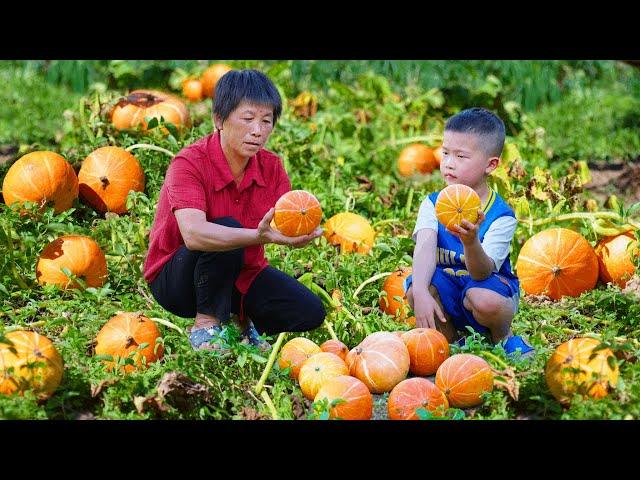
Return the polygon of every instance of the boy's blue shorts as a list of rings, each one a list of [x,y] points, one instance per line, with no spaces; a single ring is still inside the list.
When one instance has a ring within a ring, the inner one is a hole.
[[[481,325],[476,321],[471,312],[463,306],[463,300],[467,290],[471,288],[484,288],[496,292],[505,297],[514,299],[517,314],[519,299],[519,281],[515,279],[509,279],[494,271],[487,279],[480,281],[473,280],[470,275],[457,276],[444,272],[442,268],[436,267],[431,283],[437,290],[445,313],[449,315],[458,331],[466,331],[467,324],[480,334],[489,333],[489,329]],[[404,280],[404,289],[405,293],[412,284],[412,274]]]

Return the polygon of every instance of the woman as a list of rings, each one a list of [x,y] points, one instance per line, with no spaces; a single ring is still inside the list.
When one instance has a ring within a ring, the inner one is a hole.
[[[173,159],[167,171],[150,236],[150,246],[144,266],[144,276],[155,298],[163,308],[181,317],[195,319],[189,338],[194,349],[225,349],[224,327],[233,312],[238,314],[245,339],[254,345],[270,348],[259,339],[259,332],[270,335],[284,331],[307,331],[317,327],[324,321],[325,311],[318,297],[292,277],[270,266],[264,256],[264,244],[271,243],[301,248],[323,233],[320,227],[308,235],[288,238],[270,227],[276,201],[292,187],[279,157],[263,148],[282,110],[281,96],[267,75],[255,70],[229,71],[220,79],[216,87],[213,114],[216,131],[180,151]]]

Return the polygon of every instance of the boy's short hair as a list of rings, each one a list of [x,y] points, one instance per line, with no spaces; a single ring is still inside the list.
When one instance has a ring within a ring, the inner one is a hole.
[[[263,73],[257,70],[251,69],[244,70],[232,70],[228,72],[220,78],[215,87],[215,98],[213,104],[213,115],[219,114],[223,123],[233,111],[234,111],[243,100],[257,104],[271,105],[273,108],[273,124],[275,125],[282,111],[282,102],[280,94],[273,82]]]
[[[474,107],[460,112],[449,118],[445,125],[445,130],[463,133],[472,133],[480,137],[480,142],[485,152],[492,157],[499,157],[503,149],[505,138],[505,126],[502,120],[494,113],[484,108]]]

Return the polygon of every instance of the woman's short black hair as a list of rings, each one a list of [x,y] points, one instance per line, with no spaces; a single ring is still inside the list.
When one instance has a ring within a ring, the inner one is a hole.
[[[273,122],[274,126],[282,111],[282,99],[274,83],[262,72],[252,69],[244,70],[231,70],[220,78],[215,87],[215,98],[213,104],[213,115],[219,114],[223,123],[242,101],[247,101],[252,103],[273,106]]]

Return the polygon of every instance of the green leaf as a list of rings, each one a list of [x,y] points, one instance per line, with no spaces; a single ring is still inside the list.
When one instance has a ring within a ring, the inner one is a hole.
[[[150,130],[158,126],[158,119],[157,117],[153,117],[148,120],[147,129]],[[149,118],[148,116],[147,118]]]
[[[97,360],[112,361],[114,360],[114,359],[112,355],[105,354],[99,354],[101,355],[96,355],[93,357]]]
[[[168,122],[164,124],[164,125],[170,133],[173,138],[174,136],[174,142],[179,135],[177,127],[172,123]],[[177,142],[175,144],[177,147]]]
[[[261,356],[254,353],[250,353],[249,355],[252,359],[258,363],[266,363],[267,361],[267,359]]]
[[[239,367],[243,367],[245,365],[247,358],[247,357],[246,353],[242,353],[237,357],[236,362]]]

